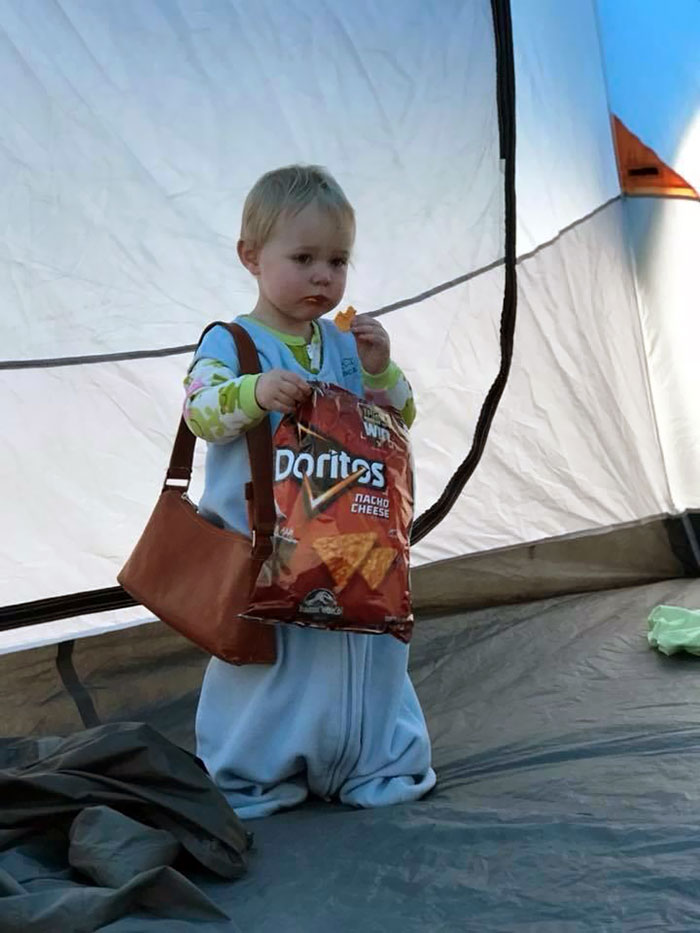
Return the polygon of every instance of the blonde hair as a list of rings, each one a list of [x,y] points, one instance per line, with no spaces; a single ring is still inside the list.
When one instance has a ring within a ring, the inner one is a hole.
[[[291,165],[264,173],[249,192],[244,204],[241,228],[241,239],[251,246],[261,247],[267,242],[281,214],[295,215],[311,203],[315,203],[335,216],[339,222],[355,236],[355,216],[354,211],[337,181],[322,167],[315,165]]]

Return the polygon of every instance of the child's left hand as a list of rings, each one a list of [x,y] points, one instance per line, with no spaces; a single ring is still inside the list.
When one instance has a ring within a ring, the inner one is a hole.
[[[377,375],[385,371],[390,361],[390,339],[388,334],[381,324],[374,318],[367,314],[355,316],[351,324],[351,331],[356,340],[361,363],[365,371],[372,375]]]

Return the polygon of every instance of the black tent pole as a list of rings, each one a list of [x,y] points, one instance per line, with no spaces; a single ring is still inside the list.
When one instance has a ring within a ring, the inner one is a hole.
[[[498,373],[487,395],[478,418],[471,449],[448,483],[438,500],[414,522],[411,543],[416,544],[443,520],[457,500],[481,459],[492,423],[506,385],[512,361],[517,304],[516,248],[516,189],[515,185],[516,125],[514,56],[510,0],[491,0],[495,36],[497,92],[500,145],[500,156],[503,161],[505,198],[505,283],[500,330],[501,361]]]

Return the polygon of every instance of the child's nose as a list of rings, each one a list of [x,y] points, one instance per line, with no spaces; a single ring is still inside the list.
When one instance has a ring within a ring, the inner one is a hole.
[[[324,265],[316,265],[312,271],[312,282],[320,284],[328,284],[331,279],[330,270]]]

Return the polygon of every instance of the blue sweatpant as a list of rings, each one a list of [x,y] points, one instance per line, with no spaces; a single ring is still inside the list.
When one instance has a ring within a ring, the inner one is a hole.
[[[310,792],[323,798],[338,797],[341,802],[361,807],[379,807],[418,799],[434,786],[436,778],[431,766],[430,743],[422,711],[407,672],[408,647],[389,635],[365,635],[278,625],[277,630],[277,662],[273,665],[234,666],[213,658],[206,669],[196,720],[197,752],[222,792],[241,819],[261,817],[302,802]]]

